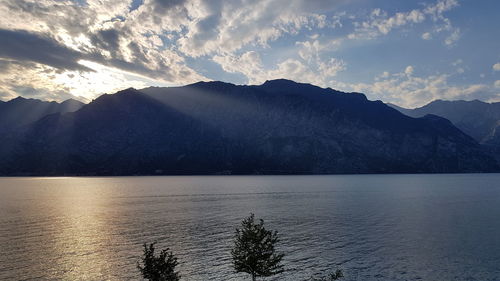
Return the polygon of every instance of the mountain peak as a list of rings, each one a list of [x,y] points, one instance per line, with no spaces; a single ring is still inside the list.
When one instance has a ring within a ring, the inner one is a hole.
[[[29,100],[21,96],[19,96],[17,97],[12,99],[7,102],[15,102]]]
[[[83,105],[84,103],[78,100],[71,98],[66,100],[65,99],[62,103],[61,101],[61,104],[81,104]]]
[[[130,87],[125,89],[124,89],[117,92],[115,93],[118,94],[133,93],[140,93],[140,91],[132,87]]]
[[[188,87],[204,87],[213,88],[230,87],[235,86],[234,84],[220,81],[198,81],[198,82],[187,85],[185,86]]]
[[[263,85],[267,84],[280,83],[299,84],[298,82],[291,80],[283,78],[280,78],[276,79],[266,80],[263,84]]]
[[[324,90],[323,88],[311,84],[305,83],[296,82],[292,80],[284,79],[276,79],[272,80],[266,80],[261,86],[256,86],[264,89],[268,89],[273,91],[277,90],[279,92],[287,91],[295,92],[299,92],[303,93],[308,92],[319,90]]]

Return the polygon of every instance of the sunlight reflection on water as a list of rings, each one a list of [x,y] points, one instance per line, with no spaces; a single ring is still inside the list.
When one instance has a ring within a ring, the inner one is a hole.
[[[136,267],[144,242],[158,241],[160,247],[170,247],[179,257],[179,268],[185,280],[241,280],[245,276],[233,273],[229,251],[233,233],[240,220],[251,212],[264,219],[269,227],[279,230],[282,236],[280,249],[286,253],[285,263],[287,271],[275,280],[303,280],[318,272],[343,268],[346,274],[345,280],[498,280],[500,273],[500,220],[496,217],[500,212],[500,174],[479,175],[373,175],[351,176],[145,177],[96,178],[0,178],[0,280],[38,279],[89,280],[137,280],[139,276]]]

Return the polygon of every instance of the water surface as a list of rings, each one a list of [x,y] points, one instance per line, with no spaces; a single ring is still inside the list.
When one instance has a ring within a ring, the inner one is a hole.
[[[335,176],[220,176],[72,178],[0,178],[0,280],[139,280],[136,264],[142,252],[141,243],[157,241],[160,247],[170,247],[178,256],[183,280],[245,280],[245,275],[232,272],[230,251],[234,229],[245,216],[252,212],[265,219],[267,227],[279,230],[282,239],[279,249],[287,254],[284,260],[287,271],[273,280],[305,280],[314,274],[342,268],[348,280],[500,280],[500,174],[462,174],[458,175],[363,175]]]

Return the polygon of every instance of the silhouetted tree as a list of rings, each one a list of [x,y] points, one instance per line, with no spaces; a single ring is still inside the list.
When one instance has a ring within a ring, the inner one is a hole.
[[[284,254],[275,252],[275,245],[279,240],[277,231],[269,231],[264,226],[264,222],[261,218],[259,223],[255,223],[254,218],[254,214],[252,214],[241,222],[241,229],[236,229],[234,240],[234,246],[231,252],[236,272],[244,272],[250,274],[255,281],[257,277],[265,277],[274,275],[283,272],[283,267],[281,263]]]
[[[343,273],[341,269],[338,269],[334,272],[336,273],[330,273],[329,277],[330,279],[328,280],[337,280],[344,277]]]
[[[169,248],[165,249],[160,252],[159,256],[155,256],[155,242],[148,245],[145,242],[143,256],[141,259],[141,263],[138,262],[137,266],[140,271],[145,279],[152,281],[178,281],[180,278],[179,272],[175,272],[175,268],[178,264],[177,259],[172,252],[169,252]]]
[[[344,277],[342,270],[338,269],[333,273],[329,273],[327,277],[323,277],[318,279],[319,278],[312,278],[309,280],[314,281],[331,281],[338,280]]]

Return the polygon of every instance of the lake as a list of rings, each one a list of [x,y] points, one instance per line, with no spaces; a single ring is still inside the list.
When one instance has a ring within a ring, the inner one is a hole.
[[[279,231],[281,239],[278,249],[285,253],[284,264],[287,272],[267,280],[306,280],[313,275],[342,268],[347,280],[500,280],[500,174],[445,174],[441,175],[343,175],[321,176],[206,176],[150,177],[0,178],[0,280],[137,280],[140,276],[136,266],[142,252],[142,243],[158,241],[158,248],[169,247],[178,257],[182,280],[250,280],[246,275],[233,273],[230,252],[234,231],[242,219],[252,213],[264,219],[267,227]]]

